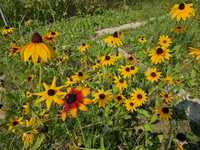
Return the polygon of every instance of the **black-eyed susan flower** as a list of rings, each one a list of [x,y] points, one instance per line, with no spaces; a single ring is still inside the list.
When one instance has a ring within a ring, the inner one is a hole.
[[[43,84],[45,91],[37,93],[34,93],[34,95],[36,95],[40,97],[37,101],[37,104],[39,101],[39,103],[43,101],[45,101],[48,109],[50,109],[51,106],[53,102],[57,102],[55,103],[60,104],[61,100],[60,102],[61,95],[62,97],[64,93],[61,91],[60,91],[63,86],[61,86],[57,87],[56,84],[56,78],[54,77],[51,85],[46,85],[48,84],[44,83]]]
[[[26,103],[22,106],[23,110],[23,113],[26,115],[30,113],[30,103],[28,102]]]
[[[146,43],[147,41],[147,40],[144,36],[140,36],[138,39],[138,42],[142,44]]]
[[[125,89],[129,86],[128,85],[126,80],[120,77],[115,77],[114,80],[114,82],[117,88],[118,87],[120,89]]]
[[[123,45],[121,34],[120,32],[114,32],[112,36],[109,36],[104,39],[105,43],[109,45],[109,46],[116,47]]]
[[[100,57],[100,64],[103,65],[109,65],[107,66],[112,65],[114,64],[116,60],[115,57],[108,55]]]
[[[156,108],[156,112],[160,119],[163,120],[170,120],[171,118],[172,113],[169,107],[167,106],[157,106]]]
[[[146,103],[146,102],[148,99],[147,93],[142,89],[140,88],[136,88],[131,94],[131,98],[136,106],[139,107]]]
[[[176,33],[181,33],[185,31],[186,29],[184,26],[178,25],[171,31],[174,31]]]
[[[177,20],[178,21],[182,20],[180,19],[187,20],[185,19],[190,18],[194,16],[195,16],[195,11],[193,7],[193,4],[191,3],[185,4],[187,3],[181,3],[179,4],[175,4],[172,8],[170,12],[170,14],[172,18]]]
[[[129,64],[133,64],[134,65],[138,62],[137,58],[133,55],[129,55],[127,58]]]
[[[69,58],[68,55],[66,55],[59,57],[57,60],[57,64],[59,65],[65,63],[68,59]]]
[[[153,48],[149,56],[151,56],[151,62],[154,64],[159,64],[165,61],[165,59],[168,60],[169,60],[169,59],[171,56],[169,52],[169,49],[167,48],[162,47],[158,47],[154,49]]]
[[[114,98],[114,99],[117,104],[121,104],[125,102],[126,98],[124,97],[122,93],[119,93],[115,95]]]
[[[164,77],[164,80],[165,84],[170,85],[172,85],[174,82],[172,77],[168,75]]]
[[[195,48],[189,47],[189,52],[190,50],[189,54],[195,57],[196,57],[197,60],[200,60],[200,48]]]
[[[16,117],[18,118],[11,119],[8,125],[8,130],[12,132],[15,132],[16,128],[17,127],[23,124],[23,123],[22,119],[24,118],[19,117],[21,118]]]
[[[132,100],[126,100],[124,104],[125,104],[125,107],[127,111],[131,112],[135,111],[137,107],[134,101]]]
[[[20,52],[21,48],[22,47],[18,46],[16,42],[13,42],[11,45],[10,52],[13,56],[14,55],[19,52]]]
[[[5,26],[2,30],[1,28],[1,32],[3,36],[8,36],[14,32],[15,28],[9,26]]]
[[[109,102],[110,101],[112,100],[112,93],[109,91],[105,91],[102,89],[98,90],[94,95],[95,98],[94,99],[95,103],[98,103],[99,107],[104,107],[105,109],[105,107]]]
[[[82,43],[79,47],[79,51],[82,53],[86,52],[86,49],[87,51],[90,47],[90,45],[86,43]]]
[[[159,42],[160,46],[167,48],[170,47],[170,46],[172,42],[172,40],[166,35],[162,35],[161,37],[160,35]]]
[[[173,97],[170,93],[165,92],[161,92],[160,95],[165,102],[166,103],[170,103],[172,101]]]
[[[98,59],[94,65],[92,67],[93,70],[95,70],[101,67],[102,65],[100,60]]]
[[[51,43],[55,42],[55,40],[59,37],[61,33],[59,32],[52,31],[48,33],[42,37],[43,40],[49,43]]]
[[[51,59],[55,56],[55,54],[54,50],[50,48],[44,43],[43,42],[42,38],[39,33],[35,32],[34,32],[32,36],[32,42],[24,46],[21,50],[21,59],[24,61],[28,61],[31,57],[33,62],[33,63],[44,62],[46,62]]]
[[[68,77],[66,83],[65,81],[65,85],[63,85],[67,87],[72,85],[76,83],[77,83],[72,77]]]
[[[74,118],[78,117],[77,116],[78,109],[80,109],[82,111],[88,111],[86,105],[88,105],[92,103],[92,102],[93,101],[86,97],[90,94],[90,90],[89,88],[85,88],[77,87],[75,88],[69,89],[62,100],[63,110],[61,116],[61,117],[63,121],[67,118],[67,115],[70,111],[71,116]]]
[[[157,71],[157,69],[155,68],[148,68],[148,69],[145,73],[146,79],[150,81],[151,82],[156,82],[160,79],[161,75],[161,72]]]
[[[73,74],[70,78],[75,82],[84,82],[88,77],[87,73],[81,71],[77,72],[74,76]]]
[[[125,78],[130,78],[136,74],[139,70],[139,68],[133,65],[125,65],[127,66],[122,66],[119,70],[120,74]]]

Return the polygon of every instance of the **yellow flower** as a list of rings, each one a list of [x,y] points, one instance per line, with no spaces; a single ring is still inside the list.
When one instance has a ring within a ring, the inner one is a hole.
[[[114,32],[112,36],[109,36],[104,39],[105,43],[109,45],[109,46],[116,47],[123,45],[121,35],[122,34],[118,32]]]
[[[43,85],[45,89],[45,91],[37,93],[34,93],[34,95],[36,95],[40,97],[38,101],[37,99],[37,104],[39,101],[39,103],[43,101],[45,101],[48,109],[50,109],[51,106],[53,101],[57,103],[58,104],[60,104],[60,100],[61,96],[63,96],[64,93],[59,90],[62,88],[63,88],[63,86],[57,87],[56,84],[56,79],[54,76],[54,78],[51,85],[50,86],[45,83],[43,83]]]
[[[78,72],[74,75],[69,78],[71,78],[73,82],[84,82],[88,77],[88,75],[87,74],[80,71]]]
[[[126,78],[130,78],[138,72],[139,68],[135,66],[131,65],[126,65],[128,66],[122,66],[119,70],[120,74],[124,77]]]
[[[95,98],[94,99],[95,102],[98,102],[100,108],[101,107],[105,107],[108,103],[108,102],[112,100],[112,93],[109,91],[105,91],[102,89],[98,90],[94,95]]]
[[[21,48],[21,47],[18,46],[16,42],[12,43],[10,50],[10,52],[13,56],[14,55],[19,52],[20,52]]]
[[[124,94],[119,93],[115,95],[114,98],[115,102],[118,104],[120,104],[125,103],[123,102],[127,99],[122,95]]]
[[[170,120],[171,119],[171,115],[172,113],[169,107],[167,106],[160,106],[156,107],[156,114],[160,116],[158,117],[162,120]]]
[[[138,62],[137,58],[133,55],[129,55],[127,59],[129,64],[133,64],[134,65]]]
[[[169,49],[162,47],[157,47],[156,49],[152,49],[152,50],[149,56],[151,56],[151,62],[154,64],[158,64],[162,63],[166,58],[168,61],[171,56],[169,53]]]
[[[197,60],[200,60],[200,48],[195,48],[189,47],[190,54],[189,52],[189,54],[196,57]]]
[[[120,77],[115,77],[114,80],[115,78],[114,82],[117,88],[118,87],[120,89],[126,89],[128,86],[127,81],[124,79]]]
[[[146,92],[140,88],[136,88],[131,95],[131,98],[136,106],[139,107],[146,103],[146,102],[148,99]]]
[[[50,43],[52,43],[62,34],[60,32],[56,32],[52,31],[48,33],[42,37],[43,40]]]
[[[115,63],[116,59],[116,58],[112,56],[107,55],[105,56],[100,57],[100,64],[105,65],[109,65],[107,66],[112,65]]]
[[[140,36],[138,39],[138,42],[142,44],[146,43],[147,41],[147,40],[144,36]]]
[[[5,26],[1,31],[2,35],[4,36],[8,36],[14,32],[15,28],[7,26]]]
[[[16,128],[17,127],[23,124],[22,119],[23,118],[16,118],[12,120],[11,120],[9,124],[7,125],[9,126],[8,130],[12,132],[15,132]]]
[[[42,38],[39,33],[35,32],[34,34],[33,32],[32,38],[32,42],[28,44],[23,47],[20,54],[21,54],[21,59],[24,61],[29,61],[30,57],[32,57],[32,59],[33,63],[37,63],[41,61],[42,62],[46,62],[51,59],[55,56],[55,54],[54,50],[50,48],[45,44],[43,43]]]
[[[131,112],[135,111],[137,107],[133,100],[126,100],[125,103],[125,107],[127,111]]]
[[[148,80],[152,82],[156,82],[160,79],[161,73],[162,72],[158,72],[156,68],[149,68],[145,73],[145,75],[147,79]]]
[[[87,107],[85,106],[92,103],[92,102],[93,101],[86,97],[90,94],[90,90],[89,88],[85,88],[78,87],[70,89],[69,88],[68,92],[67,92],[62,100],[63,101],[62,106],[63,104],[63,109],[61,117],[64,122],[67,117],[68,112],[70,112],[73,118],[76,118],[77,116],[77,112],[79,108],[82,111],[88,111]]]
[[[173,97],[172,96],[172,95],[166,92],[161,92],[160,95],[166,103],[170,103],[171,102]]]
[[[30,102],[29,104],[28,102],[24,104],[23,107],[23,113],[26,115],[30,113]]]
[[[90,45],[85,43],[83,43],[79,46],[79,50],[82,54],[83,53],[90,48]]]
[[[164,79],[165,83],[168,85],[172,85],[174,82],[172,77],[170,76],[166,76]]]
[[[92,67],[93,70],[95,70],[101,67],[102,65],[100,62],[100,60],[97,60],[97,61]]]
[[[172,8],[170,14],[173,19],[175,18],[178,22],[179,21],[182,19],[185,20],[188,18],[192,18],[191,17],[195,16],[195,11],[193,7],[193,4],[191,3],[187,4],[185,3],[181,3],[179,4],[175,4]]]
[[[34,134],[31,132],[24,132],[22,135],[22,140],[25,146],[27,146],[27,147],[33,144],[34,138]]]
[[[170,47],[170,46],[172,42],[172,40],[167,36],[163,35],[161,36],[160,36],[159,40],[159,44],[163,47],[167,48]]]
[[[186,30],[185,27],[179,25],[175,27],[172,31],[173,31],[177,33],[181,33],[185,31]]]

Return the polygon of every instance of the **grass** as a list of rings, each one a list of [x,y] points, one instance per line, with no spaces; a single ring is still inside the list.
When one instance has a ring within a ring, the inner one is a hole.
[[[160,35],[169,35],[173,40],[171,51],[173,55],[172,62],[164,64],[158,67],[166,74],[173,74],[174,78],[184,80],[182,84],[176,85],[172,91],[177,93],[181,88],[191,92],[193,96],[200,97],[200,85],[199,62],[188,58],[188,47],[200,47],[199,17],[200,13],[198,8],[196,18],[192,21],[181,23],[188,28],[186,32],[180,35],[176,35],[171,31],[177,23],[172,21],[170,17],[167,15],[174,2],[168,1],[161,1],[156,0],[150,1],[146,0],[142,2],[142,8],[126,8],[110,10],[106,10],[100,15],[80,17],[74,17],[67,20],[58,21],[44,26],[38,21],[34,21],[32,25],[27,27],[20,23],[16,25],[17,31],[9,38],[0,38],[1,59],[0,61],[1,73],[5,76],[4,83],[4,87],[1,92],[0,101],[3,103],[7,113],[7,119],[17,116],[21,116],[23,103],[29,101],[34,102],[25,96],[26,91],[35,92],[42,91],[41,82],[45,82],[50,84],[55,75],[58,79],[58,84],[63,84],[67,77],[79,71],[87,71],[87,66],[81,64],[81,60],[86,60],[89,65],[95,62],[96,58],[106,54],[115,52],[117,50],[106,47],[102,42],[102,36],[95,40],[91,40],[95,34],[95,31],[108,27],[116,26],[127,23],[146,20],[152,17],[159,17],[145,26],[134,30],[123,31],[123,34],[125,43],[121,48],[130,54],[135,55],[140,62],[139,65],[143,73],[147,67],[153,66],[146,53],[156,45]],[[139,112],[127,113],[122,107],[118,108],[112,103],[104,109],[90,106],[90,113],[79,112],[79,116],[76,120],[69,117],[65,122],[61,121],[57,114],[62,109],[56,106],[49,111],[50,119],[44,124],[48,126],[48,132],[39,133],[33,148],[46,149],[69,149],[73,150],[73,143],[80,148],[85,150],[96,149],[103,150],[116,149],[121,146],[125,149],[158,149],[162,143],[160,143],[162,138],[166,139],[163,143],[170,147],[174,147],[170,143],[174,139],[181,122],[176,120],[176,124],[170,129],[168,134],[161,129],[162,134],[155,137],[153,135],[155,122],[159,120],[153,113],[153,105],[160,99],[155,96],[155,92],[162,88],[162,84],[155,85],[155,88],[144,80],[144,75],[140,74],[137,78],[137,82],[129,82],[135,86],[144,86],[157,100],[151,99],[152,103],[142,107]],[[61,32],[61,36],[54,46],[57,52],[57,57],[60,58],[64,55],[68,55],[70,59],[59,66],[57,58],[47,64],[42,66],[29,63],[23,63],[18,54],[14,57],[10,56],[8,50],[12,41],[15,40],[18,44],[23,45],[28,42],[33,31],[37,31],[44,34],[50,31],[56,31]],[[23,144],[21,141],[21,130],[15,134],[7,131],[7,126],[8,120],[0,120],[0,131],[1,147],[6,150],[17,149],[22,149]],[[88,81],[87,83],[94,91],[101,87],[106,89],[110,86],[107,78],[103,78],[92,83]],[[87,55],[82,55],[77,51],[77,47],[83,42],[89,43],[92,47]],[[189,138],[188,142],[198,141],[199,137],[195,136],[192,131],[188,131],[187,134]],[[146,36],[148,41],[145,45],[138,44],[137,40],[139,36]],[[38,108],[31,105],[32,111],[31,116],[24,117],[33,117],[37,116]],[[102,71],[106,74],[108,72],[114,73],[113,69],[104,68]],[[34,76],[33,81],[28,83],[27,79],[30,75]],[[164,19],[158,19],[164,15]],[[175,101],[171,106],[175,105]],[[184,132],[180,128],[180,132]],[[132,87],[128,89],[131,91]]]

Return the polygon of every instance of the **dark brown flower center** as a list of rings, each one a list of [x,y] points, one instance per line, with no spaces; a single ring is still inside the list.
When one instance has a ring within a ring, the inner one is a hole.
[[[131,60],[132,62],[133,58],[131,55],[128,59],[129,59],[130,62]]]
[[[56,35],[56,32],[51,32],[51,35]]]
[[[52,89],[49,89],[48,92],[49,97],[50,96],[54,96],[56,93],[56,91]]]
[[[84,43],[82,43],[82,46],[86,46],[86,44]]]
[[[82,77],[83,75],[83,73],[82,72],[78,72],[78,76]]]
[[[131,101],[130,106],[134,106],[134,103],[132,102]]]
[[[105,93],[104,95],[103,93],[99,95],[100,100],[101,99],[105,99]]]
[[[182,142],[186,141],[186,135],[182,133],[178,133],[176,136],[177,139]]]
[[[5,29],[10,29],[10,27],[9,26],[5,26]]]
[[[64,97],[65,102],[69,104],[70,104],[74,103],[77,99],[77,95],[72,93],[69,94]]]
[[[40,34],[38,32],[34,32],[32,36],[32,42],[35,43],[41,43],[42,42],[42,38]]]
[[[13,123],[13,126],[15,126],[19,124],[19,122],[20,121],[17,120],[13,121],[12,125]]]
[[[122,95],[121,97],[120,95],[116,97],[118,101],[121,101],[122,99]]]
[[[130,68],[128,67],[125,68],[126,72],[130,72]]]
[[[122,79],[119,80],[120,83],[124,83],[124,80]]]
[[[133,70],[136,68],[133,66],[130,67],[132,71]]]
[[[154,72],[152,72],[151,75],[152,77],[156,77],[156,73]]]
[[[164,95],[165,98],[169,98],[169,95],[167,94]]]
[[[182,10],[185,8],[185,4],[184,3],[180,3],[182,4],[179,4],[179,9]]]
[[[163,40],[163,43],[167,43],[167,41],[165,40]]]
[[[113,37],[118,38],[118,32],[114,32],[113,35]]]
[[[3,106],[3,104],[0,104],[0,110]]]
[[[167,107],[163,107],[162,110],[162,112],[166,114],[169,113],[169,108]]]
[[[158,49],[157,47],[156,53],[159,55],[163,53],[163,49],[159,47]]]
[[[144,97],[140,94],[138,94],[137,97],[138,99],[142,99]]]
[[[107,60],[110,60],[110,56],[105,56],[106,61]]]

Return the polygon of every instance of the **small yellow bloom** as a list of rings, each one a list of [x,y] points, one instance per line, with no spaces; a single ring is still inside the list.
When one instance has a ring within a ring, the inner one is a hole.
[[[158,72],[156,68],[149,68],[145,73],[145,75],[147,79],[148,80],[152,82],[153,84],[153,82],[157,82],[160,78],[161,76],[161,72]]]

